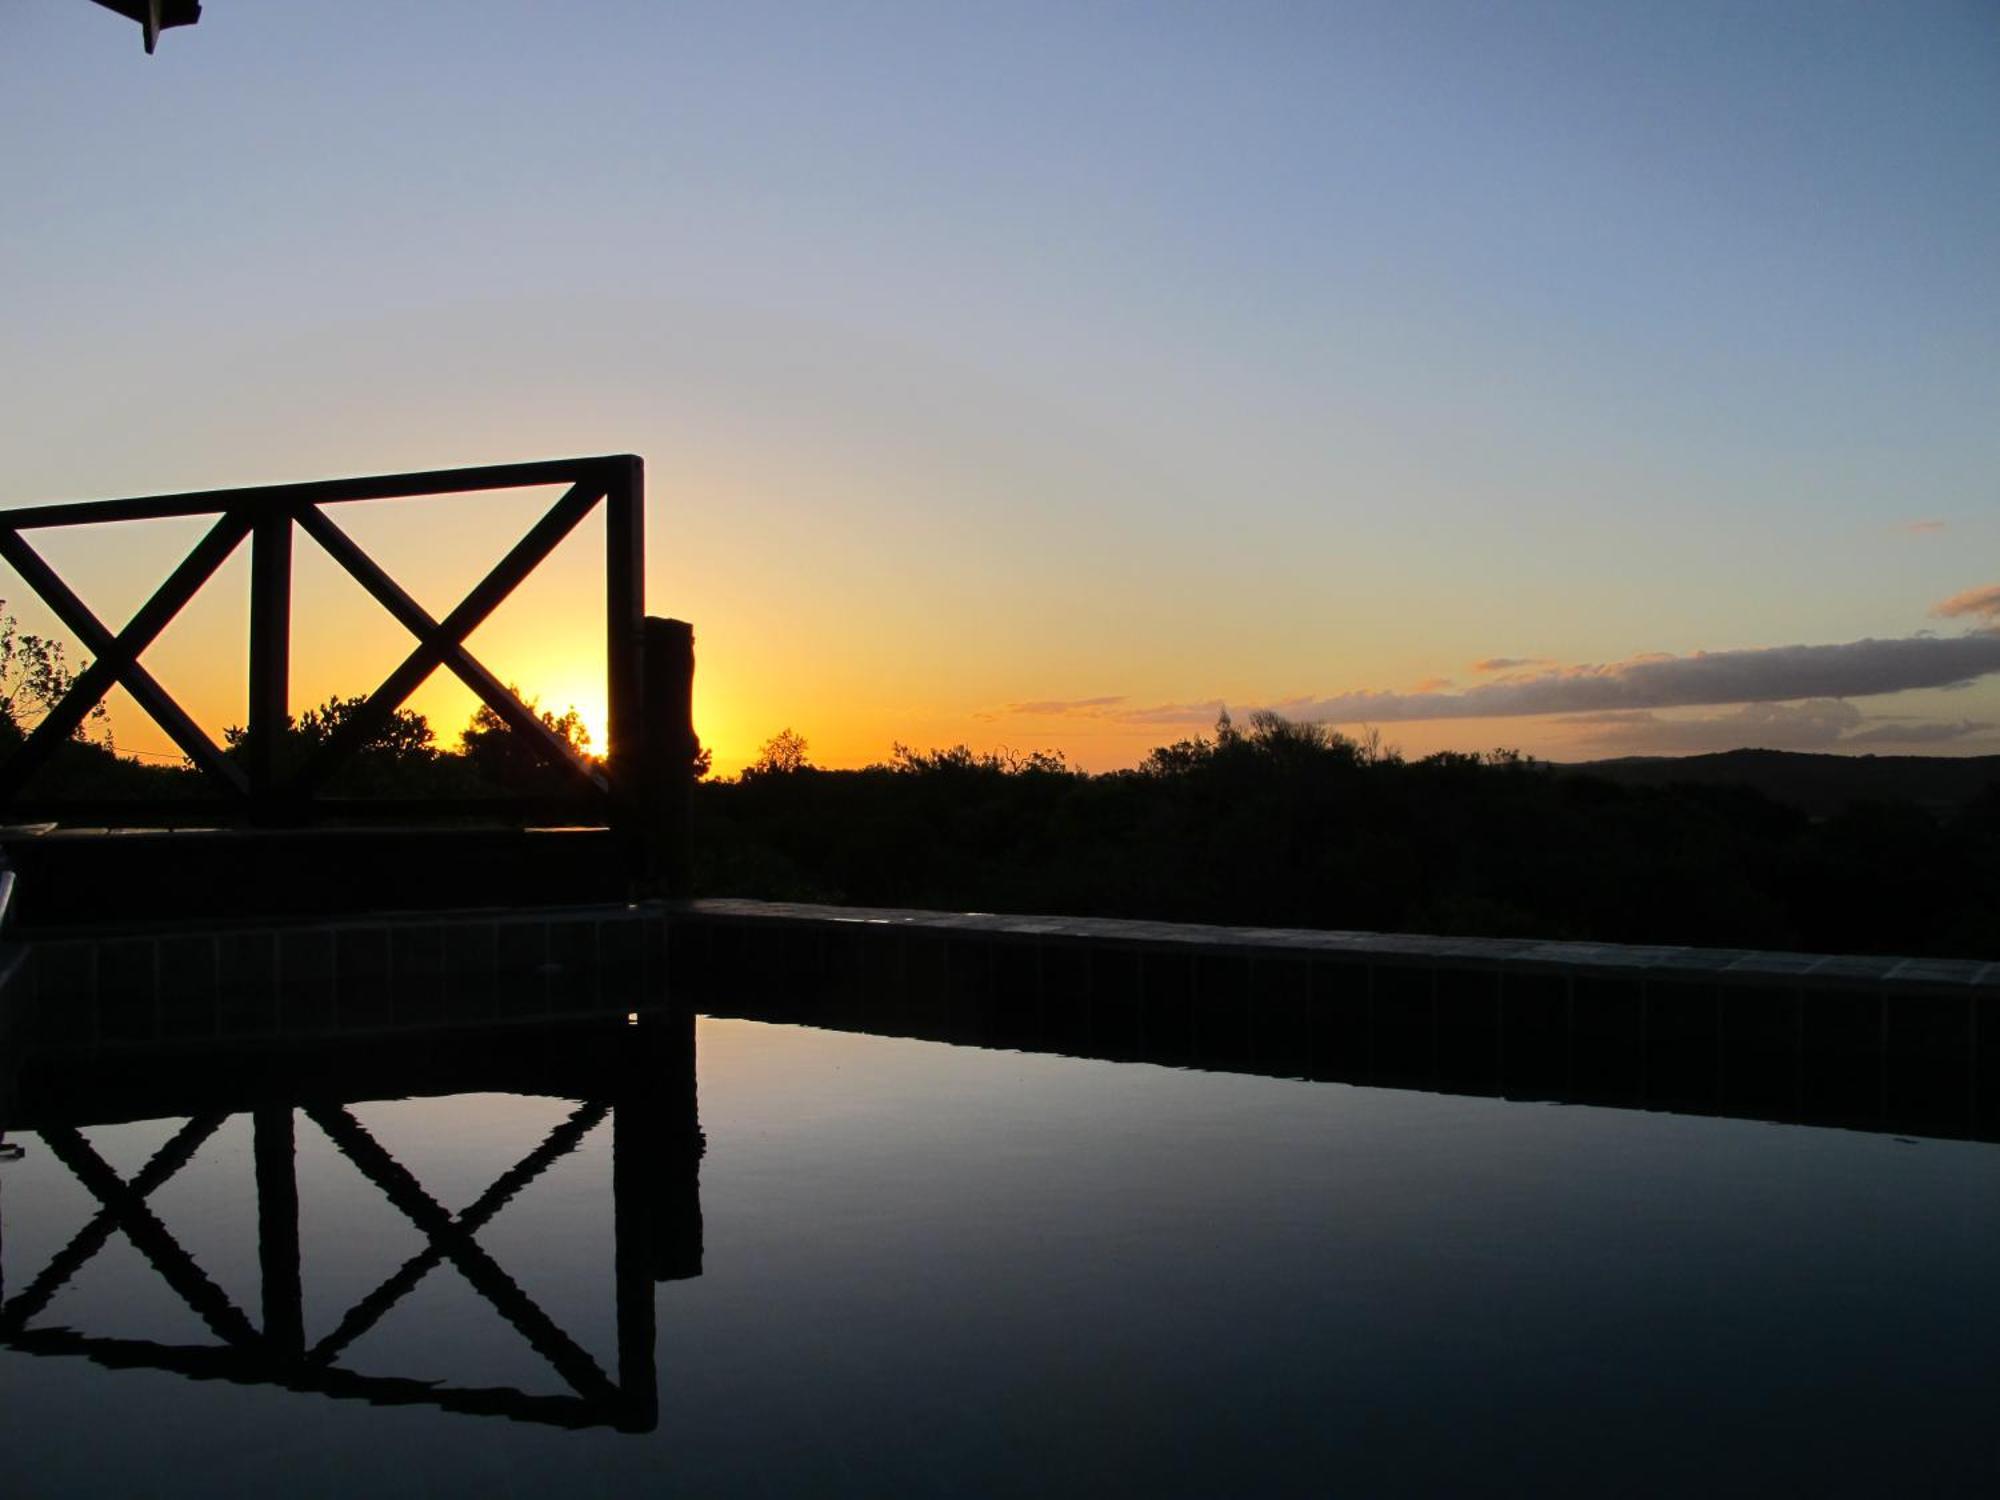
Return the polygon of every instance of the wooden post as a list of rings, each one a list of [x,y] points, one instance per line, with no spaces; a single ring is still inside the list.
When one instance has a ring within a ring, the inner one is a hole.
[[[680,1001],[642,1021],[651,1033],[647,1045],[633,1052],[645,1058],[652,1081],[652,1131],[659,1150],[649,1197],[652,1232],[651,1278],[658,1282],[696,1278],[703,1274],[704,1228],[700,1191],[700,1173],[706,1145],[699,1112],[696,1017],[692,1006]]]
[[[649,1273],[653,1254],[647,1176],[659,1169],[658,1155],[648,1138],[648,1089],[628,1084],[612,1108],[612,1166],[614,1218],[614,1277],[616,1316],[618,1398],[614,1421],[622,1432],[653,1431],[659,1417],[656,1357],[656,1318],[653,1281]]]
[[[691,800],[698,741],[692,719],[692,690],[695,666],[693,626],[686,621],[649,617],[644,621],[643,768],[640,774],[640,822],[637,849],[638,874],[646,893],[676,897],[687,896],[690,884],[689,853]]]
[[[253,1153],[258,1205],[263,1338],[272,1357],[282,1359],[299,1359],[304,1349],[298,1189],[296,1176],[294,1118],[290,1107],[259,1109],[253,1113]]]
[[[683,1006],[640,1017],[634,1042],[623,1048],[616,1064],[612,1151],[619,1406],[617,1425],[625,1431],[651,1431],[656,1424],[658,1409],[654,1283],[702,1275],[701,1161],[704,1149],[696,1088],[694,1012]]]
[[[267,504],[257,512],[252,533],[248,727],[249,778],[253,821],[266,824],[278,820],[278,785],[282,749],[289,718],[289,643],[292,543],[292,517],[287,509]]]
[[[645,570],[643,461],[635,455],[609,461],[605,489],[607,651],[607,769],[623,816],[630,816],[641,799],[634,784],[635,765],[643,758],[643,681]]]

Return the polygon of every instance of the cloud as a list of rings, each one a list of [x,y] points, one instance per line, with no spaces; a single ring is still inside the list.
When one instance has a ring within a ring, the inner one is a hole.
[[[1011,703],[975,714],[977,720],[990,721],[1003,717],[1069,718],[1108,721],[1117,723],[1167,725],[1212,724],[1226,707],[1222,700],[1215,699],[1192,703],[1170,703],[1141,707],[1123,707],[1130,700],[1124,695],[1106,695],[1088,698],[1031,700]]]
[[[1947,529],[1947,523],[1940,519],[1926,519],[1905,523],[1899,529],[1910,535],[1925,535],[1941,533]]]
[[[1578,743],[1600,751],[1624,754],[1698,754],[1743,748],[1843,751],[1866,745],[1925,746],[1960,739],[1993,728],[1991,724],[1972,721],[1934,722],[1890,717],[1870,718],[1846,701],[1834,699],[1816,699],[1798,703],[1742,704],[1723,713],[1667,719],[1648,711],[1619,711],[1564,717],[1556,723],[1582,728]]]
[[[1965,589],[1937,603],[1930,612],[1933,616],[1945,618],[1975,616],[1991,619],[2000,618],[2000,583]]]
[[[1921,688],[1959,687],[2000,670],[2000,630],[1978,630],[1961,636],[1917,636],[1822,645],[1797,645],[1675,655],[1644,655],[1613,663],[1566,666],[1481,683],[1457,692],[1349,692],[1326,697],[1289,699],[1275,706],[1290,717],[1337,723],[1383,722],[1593,713],[1874,696]]]
[[[1946,742],[1984,733],[1996,727],[1992,722],[1961,720],[1957,721],[1882,721],[1863,731],[1843,737],[1841,746],[1866,744],[1929,745]]]
[[[981,717],[991,717],[1001,714],[1013,716],[1060,717],[1105,717],[1108,710],[1126,701],[1123,695],[1104,696],[1072,699],[1045,699],[1005,704],[1001,709]]]
[[[1690,754],[1746,747],[1778,749],[1826,749],[1865,721],[1860,710],[1840,699],[1817,699],[1795,704],[1765,703],[1741,705],[1724,713],[1691,718],[1663,718],[1649,710],[1621,710],[1558,718],[1557,724],[1581,728],[1578,742],[1595,748],[1630,754]]]
[[[1172,703],[1153,706],[1148,708],[1123,711],[1116,716],[1122,721],[1130,723],[1180,725],[1191,724],[1212,725],[1227,706],[1220,698],[1196,703]]]
[[[1941,743],[1985,732],[1994,726],[1974,720],[1922,722],[1862,714],[1846,701],[1922,689],[1957,689],[2000,672],[2000,585],[1963,591],[1938,605],[1937,614],[1992,617],[1997,623],[1952,636],[1923,632],[1907,637],[1675,654],[1651,653],[1603,664],[1551,665],[1537,658],[1488,658],[1473,667],[1487,679],[1456,690],[1448,679],[1431,679],[1406,692],[1365,690],[1279,699],[1268,706],[1291,719],[1344,725],[1549,716],[1583,730],[1594,743],[1642,745],[1650,753],[1755,745],[1783,748]],[[1125,694],[1085,698],[1027,700],[977,715],[985,721],[1004,716],[1083,719],[1130,725],[1207,727],[1226,709],[1221,698],[1134,706]],[[1720,716],[1659,718],[1657,711],[1721,707],[1737,710]]]

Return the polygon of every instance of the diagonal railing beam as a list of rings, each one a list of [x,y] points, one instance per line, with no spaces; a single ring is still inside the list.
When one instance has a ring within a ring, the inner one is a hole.
[[[465,1278],[581,1396],[592,1399],[617,1399],[618,1387],[584,1351],[490,1258],[477,1242],[345,1108],[308,1106],[306,1113],[370,1182],[432,1242]]]
[[[292,787],[293,795],[309,796],[389,721],[392,714],[439,665],[447,666],[547,763],[566,771],[597,791],[606,791],[606,782],[465,648],[463,642],[566,537],[602,498],[602,486],[581,482],[569,489],[443,621],[439,623],[322,511],[309,505],[297,513],[298,524],[420,642],[308,764]]]
[[[123,685],[197,767],[238,797],[248,793],[243,775],[139,662],[137,658],[233,551],[249,528],[244,518],[226,512],[125,627],[115,636],[16,530],[0,526],[0,554],[95,657],[65,697],[0,771],[0,800],[15,794],[30,775],[71,733],[113,684]]]
[[[587,1102],[556,1127],[535,1150],[499,1178],[473,1204],[457,1215],[455,1222],[468,1233],[476,1233],[557,1160],[571,1152],[608,1115],[609,1105]],[[329,1364],[362,1335],[371,1329],[432,1271],[445,1261],[445,1252],[433,1242],[354,1305],[327,1337],[307,1352],[308,1361]]]
[[[49,1262],[27,1287],[0,1307],[0,1338],[9,1337],[21,1331],[106,1244],[119,1227],[117,1214],[109,1208],[103,1207]],[[210,1114],[191,1119],[144,1164],[127,1185],[132,1193],[143,1200],[172,1178],[227,1119],[225,1114]]]
[[[263,1339],[249,1320],[183,1249],[130,1185],[116,1174],[74,1127],[47,1127],[37,1132],[55,1157],[113,1214],[120,1229],[169,1285],[219,1338],[232,1345],[259,1346]]]

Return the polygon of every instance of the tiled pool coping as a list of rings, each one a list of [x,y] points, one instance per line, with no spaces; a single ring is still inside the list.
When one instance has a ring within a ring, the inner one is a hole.
[[[913,933],[1030,943],[1072,943],[1196,956],[1345,958],[1364,963],[1447,967],[1459,971],[1548,973],[1553,976],[1729,980],[1877,991],[1967,994],[1972,991],[2000,994],[2000,963],[1985,960],[1797,953],[1774,951],[1206,925],[1102,918],[943,912],[704,898],[674,905],[668,911],[685,919],[841,932],[858,928],[891,928]]]

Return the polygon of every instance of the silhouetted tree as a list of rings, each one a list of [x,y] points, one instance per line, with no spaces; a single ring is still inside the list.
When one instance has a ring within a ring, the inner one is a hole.
[[[438,749],[432,728],[422,713],[399,707],[361,742],[328,782],[325,791],[346,796],[419,796],[460,790],[467,779],[462,764]],[[330,741],[347,729],[368,700],[364,697],[333,697],[287,722],[276,760],[280,776],[291,775],[310,763]],[[225,746],[232,756],[245,755],[249,732],[234,724],[224,729]]]
[[[742,773],[746,779],[775,775],[786,775],[812,769],[808,757],[808,740],[788,726],[764,742],[757,757]]]
[[[550,762],[488,706],[482,702],[461,734],[460,755],[480,780],[492,788],[506,792],[541,793],[567,791],[575,780],[568,772]],[[580,760],[590,760],[590,737],[582,719],[573,706],[559,716],[539,708],[538,700],[526,699],[530,712],[536,712],[542,724]],[[520,696],[519,689],[510,684],[510,691]]]
[[[1061,751],[1037,750],[1018,752],[1004,748],[995,752],[976,753],[963,743],[945,750],[917,751],[897,741],[892,746],[891,760],[886,767],[870,767],[908,775],[973,772],[994,775],[1076,775]]]
[[[63,642],[19,630],[16,618],[5,610],[5,601],[0,599],[0,737],[19,740],[68,693],[78,674],[68,666]],[[100,700],[77,730],[77,738],[86,738],[88,724],[108,724],[106,707]]]
[[[422,714],[406,708],[398,708],[357,747],[357,753],[378,755],[398,761],[435,759],[439,753],[431,726]],[[362,696],[343,698],[337,695],[286,723],[286,735],[296,748],[310,753],[321,747],[347,726],[368,700]],[[234,751],[247,743],[247,730],[241,726],[230,726],[224,729],[225,745]]]

